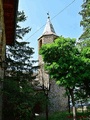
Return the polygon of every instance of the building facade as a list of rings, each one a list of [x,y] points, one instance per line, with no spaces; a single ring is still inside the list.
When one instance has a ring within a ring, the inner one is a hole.
[[[68,105],[68,99],[65,95],[65,89],[62,87],[58,87],[60,86],[56,85],[55,80],[50,80],[49,77],[49,73],[48,75],[47,71],[44,70],[44,63],[41,55],[38,56],[40,69],[39,70],[39,80],[40,86],[44,86],[45,87],[43,88],[48,90],[48,97],[50,101],[49,111],[52,112],[59,111],[63,111],[67,109]],[[50,19],[49,15],[48,17],[45,28],[44,29],[43,33],[39,39],[38,40],[38,52],[39,50],[43,44],[45,44],[52,43],[57,37],[58,39],[58,36],[55,32],[54,28],[50,20]]]
[[[6,49],[6,45],[14,45],[15,36],[16,20],[17,12],[18,4],[18,0],[0,0],[0,120],[2,120],[2,104],[3,106],[2,102],[3,104],[2,97],[2,92],[3,86],[4,74],[5,68],[4,70],[5,66],[5,57]]]

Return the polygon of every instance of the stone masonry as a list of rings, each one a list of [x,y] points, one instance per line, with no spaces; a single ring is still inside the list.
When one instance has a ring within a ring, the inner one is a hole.
[[[39,83],[41,87],[43,84],[45,89],[46,87],[49,91],[48,92],[48,97],[50,101],[49,111],[52,112],[59,111],[63,111],[67,109],[68,103],[68,99],[69,98],[65,97],[65,89],[62,87],[58,86],[55,82],[55,80],[50,80],[49,77],[48,73],[44,70],[44,63],[41,55],[40,54],[38,59],[39,59],[40,70],[39,68]],[[43,34],[42,35],[38,40],[38,52],[40,48],[43,44],[51,43],[59,36],[57,35],[56,34],[52,24],[50,20],[50,19],[49,15],[47,21]]]

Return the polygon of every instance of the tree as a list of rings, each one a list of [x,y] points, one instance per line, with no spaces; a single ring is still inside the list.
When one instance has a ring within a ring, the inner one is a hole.
[[[82,86],[80,86],[82,90],[80,91],[85,91],[82,93],[85,93],[84,97],[89,96],[90,96],[90,91],[89,93],[90,89],[90,80],[89,76],[90,76],[88,73],[88,71],[90,68],[89,69],[90,65],[90,0],[84,0],[84,1],[82,5],[82,9],[80,13],[81,17],[82,15],[82,21],[81,19],[80,25],[83,26],[84,31],[82,35],[80,36],[79,41],[79,47],[84,61],[87,67],[85,67],[86,72],[87,70],[88,79],[86,78],[85,77],[84,82]]]
[[[75,105],[74,96],[74,92],[75,86],[80,85],[81,85],[83,81],[85,78],[86,76],[87,78],[90,72],[89,73],[89,69],[88,68],[88,73],[86,72],[85,71],[85,64],[86,66],[84,59],[83,61],[83,56],[82,58],[81,54],[76,45],[76,41],[75,39],[65,38],[61,36],[52,43],[43,45],[40,50],[40,54],[41,54],[45,63],[45,69],[48,71],[51,78],[51,79],[55,79],[57,84],[58,84],[65,87],[67,94],[69,94],[70,95],[72,100],[73,108],[74,110]],[[89,67],[90,69],[90,65],[89,63]],[[88,74],[88,75],[84,75],[87,74]]]
[[[82,90],[84,94],[84,99],[86,97],[90,97],[90,47],[88,43],[87,45],[82,48],[81,53],[82,58],[84,62],[84,68],[85,72],[83,72],[82,79],[83,77],[83,82],[81,86],[80,87]]]
[[[33,48],[28,45],[30,43],[22,41],[20,43],[20,39],[22,40],[24,36],[27,33],[31,30],[29,27],[25,27],[25,28],[20,27],[19,22],[23,22],[27,19],[26,18],[23,11],[22,12],[18,12],[17,21],[16,34],[16,38],[14,46],[7,46],[6,53],[6,59],[7,67],[5,72],[4,89],[3,105],[4,105],[3,111],[4,115],[4,120],[8,120],[6,119],[13,120],[29,120],[30,118],[33,119],[34,111],[33,109],[37,101],[36,96],[36,92],[33,87],[32,85],[32,81],[34,80],[36,76],[35,71],[37,68],[37,66],[33,66],[35,65],[33,63],[37,61],[33,60],[32,61],[32,56],[34,53]]]
[[[83,26],[83,30],[84,30],[82,35],[80,36],[79,41],[80,41],[79,44],[81,48],[81,50],[85,49],[89,49],[88,51],[90,51],[90,5],[90,1],[88,0],[84,0],[84,3],[82,5],[82,9],[80,13],[79,13],[82,17],[82,19],[80,23],[81,26]],[[88,48],[85,48],[86,47]],[[89,53],[90,55],[90,52]],[[86,52],[86,54],[87,54],[87,53]]]
[[[81,16],[82,14],[82,21],[80,23],[81,26],[83,26],[84,30],[83,34],[80,36],[80,40],[85,40],[90,39],[90,0],[84,0],[84,3],[82,5],[82,9],[80,13]]]

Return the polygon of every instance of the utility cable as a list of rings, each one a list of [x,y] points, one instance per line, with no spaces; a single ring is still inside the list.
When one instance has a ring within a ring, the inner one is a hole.
[[[76,1],[74,0],[64,8],[52,18],[50,19],[52,20],[65,10]]]
[[[55,18],[61,13],[65,10],[76,1],[74,0],[64,8],[58,13],[53,17],[50,19],[53,20]],[[33,34],[35,34],[45,26],[47,24],[45,24],[43,25],[30,36],[26,39],[26,41],[33,36],[35,35]]]

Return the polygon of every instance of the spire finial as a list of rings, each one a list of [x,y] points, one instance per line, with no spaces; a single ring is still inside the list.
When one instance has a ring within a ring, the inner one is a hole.
[[[50,19],[50,17],[49,12],[47,13],[48,19]]]

